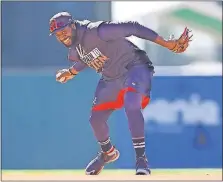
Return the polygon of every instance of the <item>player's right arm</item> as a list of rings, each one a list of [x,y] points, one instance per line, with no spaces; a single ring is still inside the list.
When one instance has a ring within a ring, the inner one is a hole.
[[[56,81],[63,83],[65,83],[69,80],[75,77],[76,75],[87,67],[87,65],[80,60],[76,50],[74,49],[69,49],[68,58],[68,60],[74,62],[73,66],[69,67],[71,68],[63,69],[58,71],[56,77]]]
[[[86,64],[80,61],[75,61],[75,64],[74,62],[73,67],[72,65],[69,69],[71,73],[76,74],[77,74],[86,68],[88,66]]]
[[[63,83],[65,83],[69,80],[75,77],[76,75],[87,67],[86,64],[85,64],[80,61],[76,61],[74,65],[67,69],[63,69],[58,71],[56,77],[56,81]]]
[[[68,58],[68,60],[74,63],[73,66],[72,65],[69,69],[72,75],[72,72],[75,76],[77,74],[86,68],[88,66],[83,62],[81,61],[77,52],[77,50],[73,49],[69,49]]]
[[[77,62],[72,66],[70,68],[59,70],[56,75],[56,81],[63,83],[65,83],[69,80],[74,78],[77,74],[85,68],[86,68],[86,65],[83,63],[79,61]]]

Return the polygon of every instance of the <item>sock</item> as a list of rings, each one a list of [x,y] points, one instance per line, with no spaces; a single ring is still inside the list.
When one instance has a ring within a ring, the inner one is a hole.
[[[142,138],[134,138],[132,139],[134,148],[135,149],[136,157],[137,158],[141,157],[145,157],[145,141],[144,137]]]
[[[113,145],[112,145],[109,137],[108,139],[102,142],[98,142],[100,146],[102,151],[105,153],[107,153],[107,154],[112,152],[114,149]]]

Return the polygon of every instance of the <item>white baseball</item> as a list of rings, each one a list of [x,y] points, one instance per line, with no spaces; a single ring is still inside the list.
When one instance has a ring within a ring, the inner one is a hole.
[[[63,77],[58,80],[60,82],[61,82],[65,81],[65,77]],[[56,78],[59,78],[57,77],[61,76],[62,72],[60,72],[56,74]]]

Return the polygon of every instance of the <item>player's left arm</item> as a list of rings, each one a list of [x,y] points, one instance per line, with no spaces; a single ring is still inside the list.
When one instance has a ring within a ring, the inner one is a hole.
[[[131,36],[136,36],[136,37],[151,41],[157,44],[167,48],[175,52],[183,52],[188,47],[188,43],[190,40],[191,36],[189,36],[189,32],[190,32],[187,28],[181,36],[180,39],[176,40],[166,40],[156,32],[153,30],[138,23],[139,22],[131,21],[128,21],[124,22],[105,22],[101,24],[98,28],[98,34],[100,38],[106,41],[108,41]],[[182,48],[179,51],[178,48]],[[177,44],[182,43],[179,45]]]

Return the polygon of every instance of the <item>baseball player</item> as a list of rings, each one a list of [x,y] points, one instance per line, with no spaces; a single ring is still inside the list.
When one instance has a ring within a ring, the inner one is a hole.
[[[57,71],[56,80],[59,82],[64,83],[73,78],[84,69],[88,67],[93,69],[102,76],[97,86],[91,112],[90,123],[101,150],[95,158],[86,166],[86,175],[95,175],[99,174],[106,164],[114,161],[118,159],[120,154],[118,150],[114,146],[110,140],[109,129],[107,121],[112,112],[123,107],[127,117],[132,138],[132,142],[136,155],[136,175],[147,175],[151,172],[149,168],[145,150],[144,118],[141,110],[146,107],[150,100],[151,83],[154,71],[152,63],[146,53],[128,40],[126,37],[135,36],[153,42],[170,50],[176,53],[181,53],[186,50],[191,40],[190,32],[186,27],[179,39],[166,40],[159,35],[154,31],[136,22],[131,21],[123,22],[101,21],[95,22],[74,20],[69,12],[60,12],[52,17],[49,22],[50,26],[50,35],[55,35],[59,42],[63,43],[69,50],[68,59],[74,63],[72,67]]]

